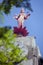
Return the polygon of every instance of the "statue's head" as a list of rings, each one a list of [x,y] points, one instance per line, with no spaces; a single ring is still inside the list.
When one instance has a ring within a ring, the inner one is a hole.
[[[24,8],[22,8],[21,11],[21,13],[24,13]]]

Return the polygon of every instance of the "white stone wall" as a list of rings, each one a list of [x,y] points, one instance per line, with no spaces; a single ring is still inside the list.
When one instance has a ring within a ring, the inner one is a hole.
[[[17,37],[16,40],[17,44],[19,44],[19,48],[20,47],[24,50],[24,54],[22,55],[27,55],[28,60],[26,61],[21,62],[22,65],[38,65],[38,59],[40,55],[41,57],[40,51],[37,45],[36,44],[35,38],[30,36],[25,36],[27,37]],[[20,65],[20,64],[19,63],[19,65]]]
[[[26,49],[24,50],[28,52],[28,50],[29,52],[31,48],[36,48],[37,46],[38,50],[38,53],[40,54],[37,54],[41,56],[40,51],[36,44],[35,37],[27,36],[25,37],[17,37],[16,39],[16,43],[14,44],[19,44],[20,47]]]

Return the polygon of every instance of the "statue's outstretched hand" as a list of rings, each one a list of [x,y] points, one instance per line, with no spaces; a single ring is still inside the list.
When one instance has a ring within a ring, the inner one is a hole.
[[[26,15],[28,16],[32,15],[30,14]]]
[[[27,19],[30,15],[31,14],[27,14],[24,18],[25,19]]]
[[[15,15],[13,18],[18,19],[18,16]]]

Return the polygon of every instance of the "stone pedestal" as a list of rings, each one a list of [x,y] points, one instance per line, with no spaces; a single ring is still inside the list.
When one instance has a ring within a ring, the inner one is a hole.
[[[22,64],[23,65],[38,65],[38,61],[39,55],[40,55],[39,50],[36,44],[35,39],[36,38],[29,36],[25,36],[27,37],[17,37],[16,39],[16,43],[14,44],[18,44],[20,47],[21,45],[21,47],[24,51],[24,52],[23,56],[27,56],[27,59],[29,60],[23,61],[18,65]],[[22,47],[22,45],[23,45],[23,46]]]

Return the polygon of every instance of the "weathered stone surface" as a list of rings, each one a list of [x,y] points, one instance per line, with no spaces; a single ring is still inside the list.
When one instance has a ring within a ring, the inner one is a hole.
[[[35,37],[28,36],[24,37],[23,36],[21,37],[17,37],[16,39],[16,43],[14,44],[18,44],[22,49],[24,48],[26,55],[28,52],[30,57],[32,54],[34,55],[37,55],[36,51],[35,51],[36,49],[38,53],[38,57],[40,55],[40,51],[37,46],[36,44]],[[33,50],[34,50],[34,54],[33,54]]]
[[[21,47],[24,51],[23,57],[25,55],[26,55],[28,59],[27,61],[22,61],[21,64],[24,65],[38,65],[38,59],[40,55],[41,57],[40,52],[40,51],[36,44],[35,37],[27,36],[25,37],[17,37],[16,39],[16,43],[14,44],[18,44],[20,48]],[[19,63],[19,65],[20,65],[20,64]]]
[[[33,65],[33,59],[29,59],[31,60],[24,61],[18,65],[22,64],[20,65]]]

